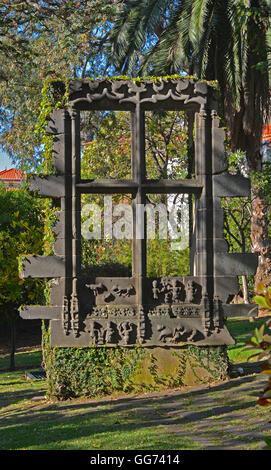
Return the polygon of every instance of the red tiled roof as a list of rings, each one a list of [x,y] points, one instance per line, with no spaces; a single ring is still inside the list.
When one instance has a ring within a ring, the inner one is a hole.
[[[271,142],[271,124],[266,124],[263,129],[263,135],[262,135],[264,143],[265,142]]]
[[[13,168],[10,169],[1,171],[0,172],[0,179],[7,180],[16,180],[20,181],[20,180],[24,179],[24,172],[23,174],[20,170]]]

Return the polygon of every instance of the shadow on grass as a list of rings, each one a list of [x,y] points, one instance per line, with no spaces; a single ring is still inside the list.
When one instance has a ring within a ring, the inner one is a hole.
[[[27,388],[20,391],[12,392],[1,392],[0,395],[0,428],[1,426],[1,418],[3,414],[3,408],[13,406],[23,401],[24,400],[31,400],[35,397],[40,397],[45,396],[46,391],[44,390],[40,390],[28,388]],[[13,385],[15,384],[10,384]]]
[[[42,354],[41,350],[36,350],[29,352],[29,351],[21,353],[16,353],[15,356],[15,371],[23,370],[33,368],[39,368],[41,367],[42,359]],[[3,372],[9,372],[9,355],[5,355],[1,357],[0,358],[0,373]]]
[[[218,435],[205,428],[209,426],[220,425],[222,419],[230,426],[233,419],[239,419],[243,417],[244,433],[246,429],[246,418],[251,410],[255,410],[256,400],[251,398],[252,393],[258,392],[262,384],[256,381],[254,377],[245,377],[208,388],[173,391],[169,393],[157,394],[141,397],[122,397],[114,400],[110,399],[93,400],[86,403],[67,403],[41,404],[39,408],[19,411],[0,419],[0,440],[2,449],[31,448],[60,449],[75,448],[91,448],[98,441],[103,449],[176,449],[175,445],[180,445],[183,433],[190,437],[190,443],[184,441],[183,446],[190,446],[199,434],[206,438],[217,439]],[[236,446],[243,444],[243,435],[233,437],[229,435],[228,442]],[[255,434],[255,442],[260,441],[257,432],[259,424],[250,424],[250,432]],[[5,397],[8,401],[16,400],[16,392],[9,395],[8,391]],[[31,391],[27,390],[17,395],[17,402],[21,399]],[[191,426],[201,427],[201,432],[191,430]],[[221,394],[218,399],[213,395],[217,392]],[[225,403],[218,404],[223,398]],[[188,399],[191,406],[186,406]],[[174,432],[171,440],[172,427]],[[199,407],[199,401],[204,398]],[[37,395],[37,390],[32,392]],[[71,443],[76,440],[77,444]]]

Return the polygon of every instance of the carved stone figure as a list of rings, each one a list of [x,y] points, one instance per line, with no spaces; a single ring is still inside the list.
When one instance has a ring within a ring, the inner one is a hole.
[[[192,280],[188,280],[186,288],[186,302],[189,303],[193,303],[194,297],[194,282]]]
[[[87,283],[86,287],[87,287],[92,291],[95,296],[97,296],[97,295],[102,293],[107,288],[101,283],[97,284],[92,284],[88,285]]]
[[[71,327],[75,337],[81,336],[80,335],[80,321],[79,308],[79,304],[78,300],[77,293],[73,293],[72,295],[71,302]]]
[[[194,329],[188,329],[182,326],[173,328],[172,329],[167,326],[163,325],[157,325],[157,330],[160,334],[159,337],[159,341],[166,343],[178,344],[178,343],[186,341],[193,341],[196,339],[197,331],[194,327]]]
[[[109,290],[108,294],[105,295],[104,298],[105,301],[108,302],[115,300],[116,298],[123,297],[130,297],[131,295],[135,295],[136,292],[134,286],[130,284],[128,287],[129,288],[124,288],[120,287],[117,285],[113,285],[113,287]]]
[[[196,329],[192,329],[191,332],[187,338],[187,341],[195,341],[196,339],[197,334],[197,330]]]
[[[180,290],[181,290],[179,286],[178,288],[178,281],[174,279],[173,278],[172,285],[172,300],[174,303],[178,302],[179,298]]]
[[[169,328],[163,325],[157,325],[157,330],[160,334],[159,337],[159,341],[164,342],[166,342],[168,337],[169,338],[173,336],[173,334],[172,329]]]
[[[133,327],[134,325],[130,322],[126,321],[128,322],[123,322],[119,325],[118,329],[121,337],[125,345],[126,344],[130,344],[131,336],[131,335],[133,332]]]
[[[68,335],[70,331],[70,318],[69,303],[68,299],[65,295],[63,301],[62,320],[62,326],[64,331],[66,335]]]
[[[94,321],[92,325],[92,329],[90,333],[90,336],[92,340],[92,343],[96,345],[103,345],[104,343],[104,337],[105,331],[103,325],[95,321]]]
[[[143,344],[145,342],[146,328],[146,323],[145,314],[143,306],[139,305],[138,308],[138,315],[139,319],[138,324],[138,338],[139,344]]]
[[[114,326],[115,326],[113,322],[109,321],[107,324],[107,327],[105,331],[105,343],[108,344],[114,343],[116,342],[115,337],[115,333]]]
[[[157,279],[152,282],[152,289],[153,297],[154,301],[159,299],[159,293],[161,298],[161,302],[163,302],[167,304],[172,303],[178,303],[182,300],[180,300],[182,288],[179,284],[179,281],[176,279],[165,278],[161,278],[160,283],[160,287],[159,287]]]
[[[183,341],[185,330],[183,327],[178,327],[180,328],[175,328],[174,331],[172,338],[170,341],[170,342],[174,343],[178,343],[182,341]]]
[[[158,284],[157,280],[154,280],[152,283],[153,289],[152,287],[153,298],[154,300],[158,300],[159,296],[159,290],[157,286],[158,286]]]

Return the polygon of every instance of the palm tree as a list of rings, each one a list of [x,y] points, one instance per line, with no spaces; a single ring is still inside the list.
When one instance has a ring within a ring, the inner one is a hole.
[[[262,171],[263,166],[262,157],[260,153],[263,125],[270,117],[270,80],[268,71],[271,61],[270,51],[271,37],[270,21],[271,13],[271,0],[132,0],[121,2],[119,15],[111,34],[111,42],[115,64],[122,73],[146,75],[162,75],[186,72],[199,78],[218,81],[220,88],[223,114],[228,131],[228,142],[230,151],[242,150],[246,152],[248,166],[250,173]],[[264,199],[261,195],[258,184],[254,183],[252,190],[252,251],[260,253],[259,266],[255,279],[256,284],[261,280],[271,284],[271,244],[268,236],[267,211]]]

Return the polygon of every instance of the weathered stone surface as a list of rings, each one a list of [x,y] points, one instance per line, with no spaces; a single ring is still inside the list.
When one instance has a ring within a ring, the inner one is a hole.
[[[32,192],[37,192],[41,196],[56,198],[65,197],[65,191],[64,176],[57,176],[51,175],[49,176],[33,176],[30,181],[29,190]]]
[[[223,129],[218,127],[219,128],[213,128],[212,131],[212,142],[213,164],[213,174],[225,172],[227,170],[228,166],[227,158],[226,158],[224,142],[225,140],[225,133]]]
[[[67,241],[63,238],[59,238],[59,236],[55,242],[54,241],[53,250],[54,254],[58,256],[64,256],[65,254],[65,241]]]
[[[213,248],[214,252],[228,252],[228,250],[229,246],[226,240],[222,238],[217,238],[213,240]],[[206,239],[202,238],[196,240],[196,247],[197,251],[204,251],[206,248]]]
[[[137,103],[141,103],[143,110],[162,109],[198,109],[206,104],[208,100],[213,98],[214,90],[204,82],[194,82],[187,79],[172,81],[163,78],[159,83],[155,83],[149,80],[145,80],[139,83],[135,83],[129,80],[123,80],[113,81],[105,79],[89,81],[85,80],[74,80],[70,82],[70,104],[77,109],[106,109],[110,110],[115,109],[132,110]]]
[[[23,260],[23,270],[21,274],[23,278],[31,277],[36,278],[34,277],[41,278],[49,278],[60,277],[65,275],[65,262],[64,257],[49,255],[51,256],[29,256]]]
[[[250,180],[240,175],[221,174],[223,175],[213,175],[213,193],[214,197],[247,197],[250,193]]]
[[[20,318],[33,320],[34,319],[48,319],[50,320],[59,319],[61,316],[62,307],[50,306],[27,306],[22,309],[20,309],[19,314],[20,312]]]
[[[129,347],[139,343],[144,347],[181,347],[185,344],[204,346],[234,344],[224,322],[225,312],[222,307],[238,289],[237,275],[253,274],[256,269],[257,256],[247,254],[229,254],[227,243],[224,239],[223,214],[221,198],[227,196],[247,196],[250,189],[249,180],[239,175],[228,175],[225,157],[224,136],[217,114],[216,92],[204,82],[196,82],[188,79],[135,82],[131,80],[106,80],[72,81],[69,90],[69,110],[53,111],[46,131],[54,136],[53,156],[56,175],[33,178],[29,189],[45,197],[60,198],[61,210],[54,231],[57,237],[53,248],[55,256],[42,257],[38,256],[25,258],[23,276],[53,278],[51,290],[51,307],[32,307],[22,312],[25,317],[51,318],[52,345],[59,346],[119,345]],[[146,273],[146,239],[133,236],[133,250],[132,277],[121,278],[99,277],[88,278],[83,276],[81,269],[81,197],[83,193],[115,194],[131,194],[133,210],[140,204],[146,204],[148,194],[193,194],[195,198],[194,213],[193,242],[190,249],[192,276],[147,278]],[[132,179],[82,180],[80,173],[81,146],[80,141],[80,110],[120,110],[131,112],[132,160]],[[167,179],[148,180],[146,176],[145,147],[145,110],[184,110],[195,116],[195,178],[180,180]],[[57,93],[66,88],[57,82],[52,85]]]
[[[194,344],[198,346],[204,346],[233,345],[234,341],[226,327],[224,327],[217,332],[215,331],[207,335],[203,331],[202,323],[201,319],[192,318],[186,319],[172,319],[166,324],[164,319],[158,318],[149,318],[148,320],[151,324],[151,330],[153,333],[150,338],[146,338],[140,347],[153,347],[157,346],[170,347],[182,347],[186,344]],[[124,319],[119,317],[105,318],[92,317],[83,319],[84,329],[81,325],[80,335],[76,336],[77,345],[80,347],[85,347],[93,345],[100,346],[106,345],[110,347],[118,345],[129,347],[134,347],[137,341],[138,327],[137,320],[129,317]],[[51,343],[52,347],[59,346],[67,347],[74,346],[74,336],[72,328],[68,335],[63,331],[62,320],[52,320],[51,331]]]
[[[64,277],[60,277],[51,280],[50,289],[50,303],[53,305],[57,306],[61,306],[63,303],[64,296],[65,294],[65,290],[66,278]]]
[[[213,212],[213,237],[216,238],[224,238],[224,211],[221,207],[221,201],[219,198],[219,208],[218,205],[218,201],[215,201],[215,206]]]
[[[65,238],[65,215],[64,211],[59,211],[55,213],[55,214],[57,218],[54,226],[53,229],[54,234],[59,238]]]
[[[65,158],[65,156],[71,149],[71,141],[70,136],[63,134],[59,134],[54,137],[53,142],[53,147],[52,154],[54,161],[54,167],[57,174],[71,174],[71,164],[70,159]]]
[[[47,134],[63,134],[69,130],[68,125],[69,127],[69,115],[66,110],[60,109],[58,110],[53,110],[50,115],[47,125],[46,130],[45,130]]]
[[[214,276],[223,276],[246,275],[251,275],[255,274],[257,267],[258,259],[258,255],[254,253],[215,253],[214,258]]]
[[[257,316],[258,314],[258,306],[255,304],[245,304],[239,303],[241,304],[223,304],[222,307],[225,316],[229,317],[233,316],[234,317],[244,316],[246,317],[253,316]]]

